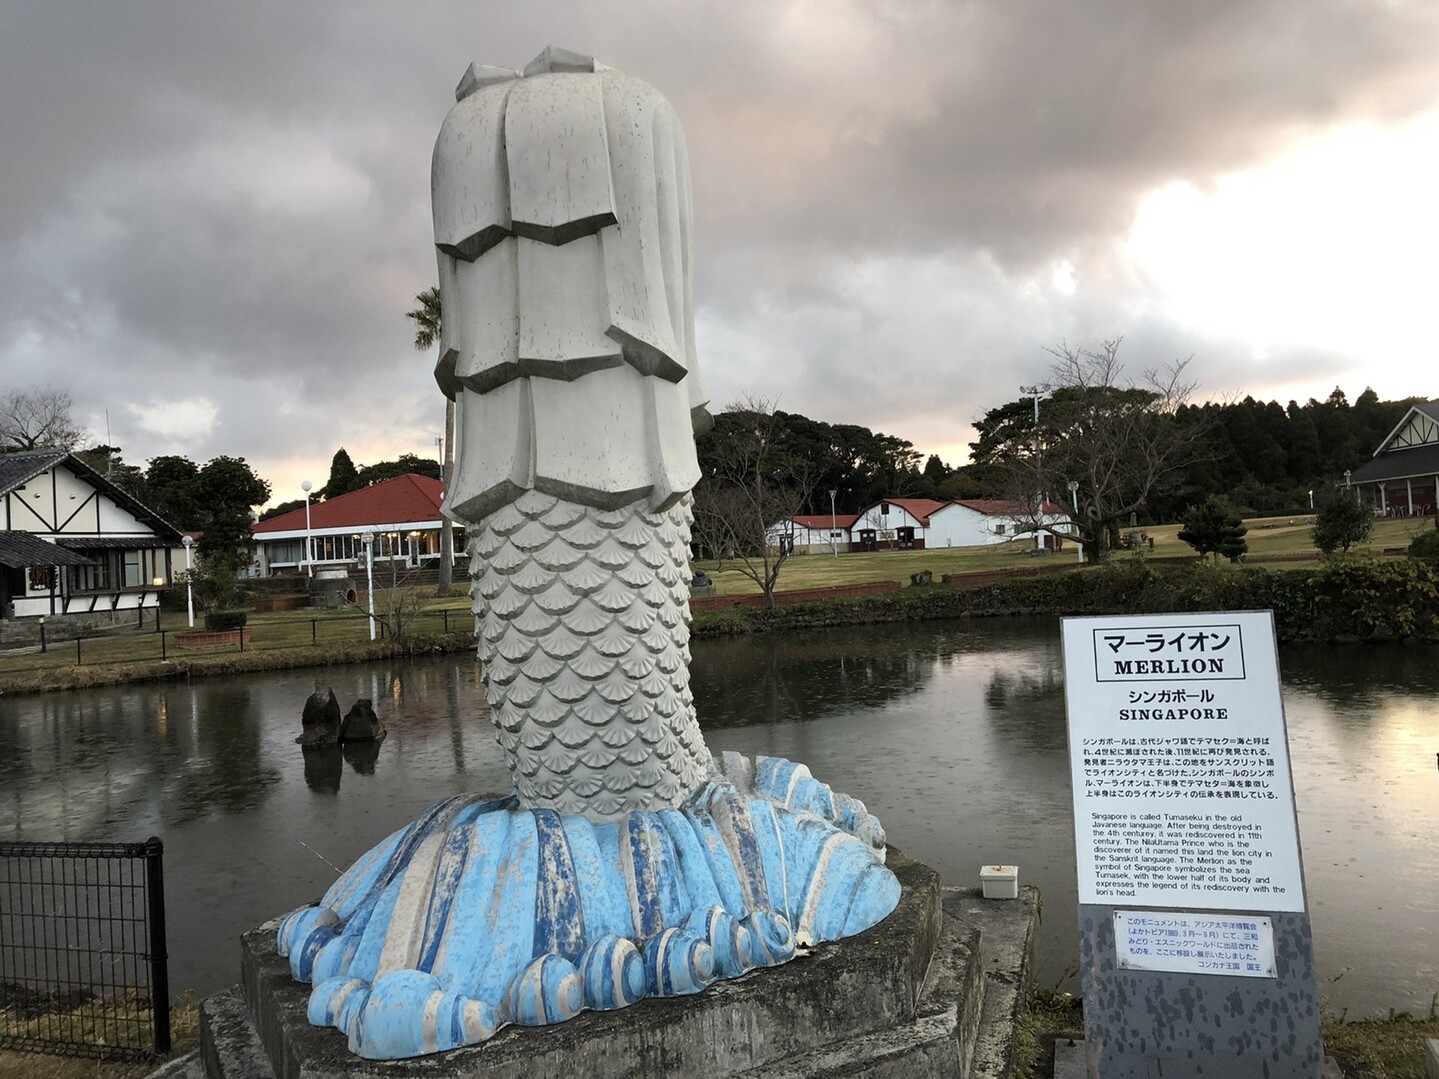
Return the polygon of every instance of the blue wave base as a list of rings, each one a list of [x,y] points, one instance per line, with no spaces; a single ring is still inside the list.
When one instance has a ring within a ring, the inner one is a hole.
[[[313,983],[308,1012],[311,1024],[334,1026],[346,1034],[351,1051],[367,1059],[403,1059],[485,1041],[506,1024],[547,1025],[592,1010],[620,1008],[644,998],[695,994],[713,981],[791,960],[798,948],[859,933],[889,916],[899,901],[900,885],[884,864],[884,832],[860,802],[813,780],[805,766],[777,758],[746,759],[727,752],[709,780],[676,809],[634,812],[604,824],[543,809],[521,810],[514,800],[461,796],[439,803],[370,850],[337,880],[318,904],[291,912],[278,925],[278,948],[298,981]]]

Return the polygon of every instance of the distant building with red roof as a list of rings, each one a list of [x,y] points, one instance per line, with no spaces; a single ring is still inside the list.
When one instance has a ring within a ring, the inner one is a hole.
[[[849,551],[851,541],[850,530],[859,515],[840,513],[832,516],[828,514],[796,515],[786,520],[775,523],[766,531],[769,542],[776,546],[783,543],[791,546],[792,553],[801,554],[813,552]]]
[[[1032,504],[998,499],[965,499],[948,503],[930,514],[929,546],[970,546],[999,543],[1022,539],[1037,546],[1053,546],[1053,535],[1045,529],[1052,528],[1072,536],[1075,532],[1071,518],[1062,505],[1046,500],[1041,508]]]
[[[1053,541],[1049,528],[1073,535],[1073,524],[1063,506],[1046,500],[1037,521],[1032,507],[1004,500],[980,499],[945,501],[922,498],[889,498],[878,501],[859,514],[828,514],[800,515],[775,523],[766,532],[772,545],[790,545],[794,554],[875,550],[912,550],[985,545],[1022,539],[1038,546],[1051,546]]]
[[[440,529],[444,521],[440,511],[444,490],[440,480],[416,474],[407,474],[308,506],[308,515],[304,506],[253,525],[252,531],[257,545],[256,570],[262,577],[304,573],[311,559],[316,569],[362,567],[364,562],[363,533],[375,532],[375,559],[401,560],[412,566],[434,561],[440,557]],[[312,549],[309,559],[306,555],[307,536]],[[456,547],[463,543],[457,536]]]
[[[852,527],[853,545],[855,550],[899,550],[922,549],[929,545],[928,538],[931,516],[947,504],[943,501],[921,498],[887,498],[875,503],[860,514]]]

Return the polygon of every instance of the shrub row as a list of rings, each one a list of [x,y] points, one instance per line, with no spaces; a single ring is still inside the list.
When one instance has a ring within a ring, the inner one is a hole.
[[[1269,570],[1197,563],[1155,565],[1136,559],[1073,572],[1013,578],[969,588],[909,588],[896,595],[769,610],[736,610],[695,617],[695,636],[704,637],[841,625],[1006,614],[1079,615],[1273,609],[1280,641],[1313,641],[1439,639],[1439,566],[1415,560],[1381,562],[1358,558],[1334,560],[1319,568]]]

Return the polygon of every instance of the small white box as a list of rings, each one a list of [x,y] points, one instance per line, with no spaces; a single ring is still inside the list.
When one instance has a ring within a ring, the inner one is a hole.
[[[1017,899],[1018,891],[1018,867],[1014,865],[986,865],[981,868],[980,874],[983,896],[987,899]]]

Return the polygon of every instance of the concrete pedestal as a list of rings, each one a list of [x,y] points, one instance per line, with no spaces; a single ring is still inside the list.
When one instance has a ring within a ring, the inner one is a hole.
[[[1036,914],[1033,891],[1012,902],[982,900],[975,889],[942,889],[936,872],[891,850],[889,863],[904,888],[899,906],[885,922],[857,936],[820,946],[787,964],[716,984],[697,996],[645,1001],[619,1011],[586,1013],[551,1028],[507,1028],[482,1045],[409,1060],[376,1063],[352,1056],[337,1030],[312,1026],[305,1020],[309,987],[296,983],[274,948],[274,925],[262,926],[242,937],[242,983],[202,1003],[201,1056],[208,1079],[329,1079],[333,1077],[512,1077],[516,1079],[682,1075],[780,1077],[821,1076],[965,1077],[996,1079],[1012,1073],[1014,1027],[1029,979]]]

